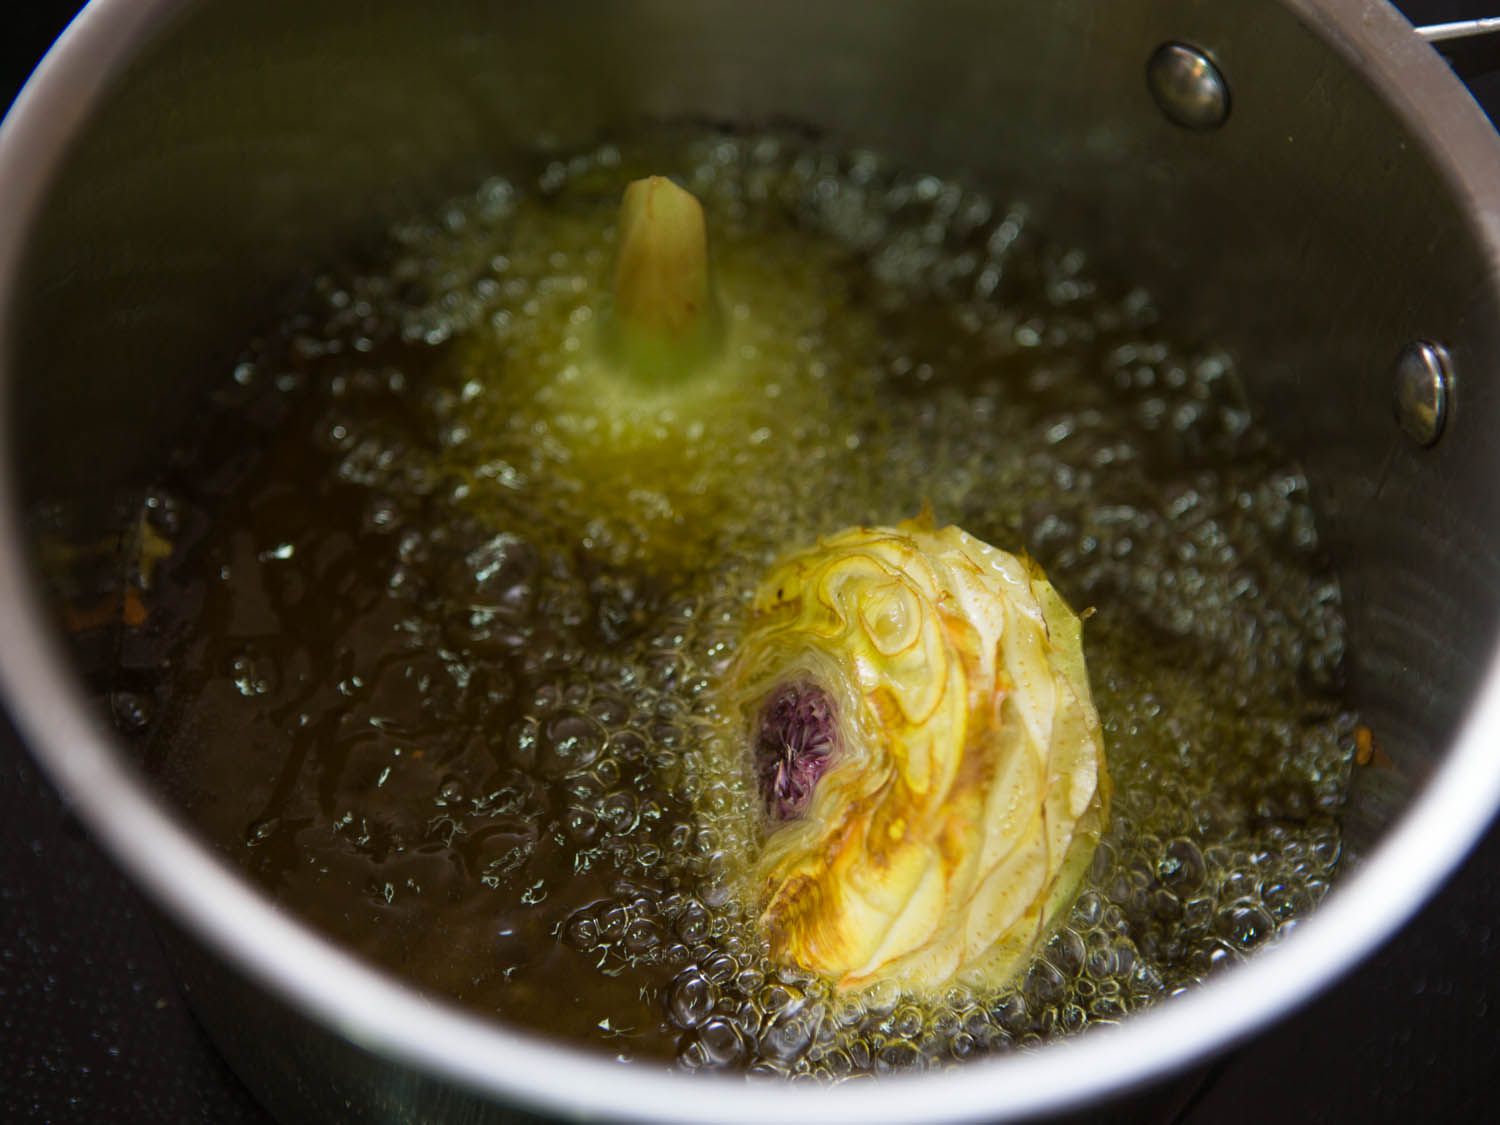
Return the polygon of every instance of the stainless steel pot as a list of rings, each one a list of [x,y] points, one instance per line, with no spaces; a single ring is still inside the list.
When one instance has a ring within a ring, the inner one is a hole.
[[[432,7],[370,0],[95,0],[48,57],[0,132],[0,339],[3,343],[5,540],[0,545],[0,677],[36,755],[91,829],[162,909],[190,996],[232,1063],[274,1110],[291,1119],[507,1119],[519,1105],[570,1116],[692,1121],[988,1120],[1070,1107],[1143,1082],[1221,1049],[1313,995],[1393,931],[1453,867],[1500,802],[1500,684],[1494,666],[1500,611],[1500,447],[1488,432],[1500,419],[1500,143],[1457,81],[1393,10],[1378,0],[939,2],[540,4],[456,0]],[[1347,816],[1348,864],[1338,888],[1290,937],[1234,970],[1119,1026],[946,1073],[827,1089],[757,1084],[624,1066],[426,1001],[303,928],[226,869],[159,800],[93,717],[32,568],[26,514],[46,499],[103,522],[99,502],[143,477],[168,434],[188,420],[194,387],[253,326],[298,264],[338,256],[390,218],[460,189],[525,147],[582,143],[608,127],[653,115],[809,121],[833,135],[1030,199],[1050,227],[1149,284],[1179,324],[1231,346],[1262,417],[1307,464],[1349,609],[1353,694],[1396,766],[1356,787]],[[1187,44],[1186,66],[1148,87],[1146,62],[1165,43]],[[1203,82],[1206,57],[1229,86],[1228,120]],[[1423,429],[1444,392],[1441,438]],[[1417,341],[1443,344],[1449,367],[1440,368]],[[1397,385],[1407,431],[1392,417]]]

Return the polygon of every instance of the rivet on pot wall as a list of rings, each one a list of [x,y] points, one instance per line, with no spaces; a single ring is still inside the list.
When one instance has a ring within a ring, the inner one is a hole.
[[[1416,341],[1404,348],[1395,364],[1393,401],[1395,416],[1403,431],[1414,441],[1424,447],[1433,446],[1442,435],[1447,417],[1453,377],[1451,360],[1447,351],[1441,344],[1425,341]]]
[[[1197,131],[1213,130],[1223,125],[1230,113],[1230,94],[1228,84],[1216,64],[1199,48],[1181,42],[1169,42],[1158,47],[1147,64],[1147,81],[1151,94],[1164,115],[1177,125]]]

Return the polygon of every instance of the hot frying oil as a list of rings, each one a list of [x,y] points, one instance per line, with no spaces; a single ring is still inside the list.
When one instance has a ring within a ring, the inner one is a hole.
[[[180,637],[143,743],[148,762],[205,833],[266,892],[325,932],[436,996],[623,1057],[826,1077],[942,1065],[1123,1017],[1243,957],[1320,899],[1340,858],[1339,820],[1355,722],[1339,694],[1343,631],[1337,583],[1321,557],[1304,478],[1253,419],[1228,356],[1175,338],[1146,293],[1095,273],[1083,251],[1049,242],[1021,208],[859,153],[831,153],[782,137],[713,135],[605,147],[481,189],[429,217],[396,226],[378,254],[316,277],[276,328],[252,342],[148,512],[174,532],[151,610]],[[1084,646],[1116,787],[1111,825],[1072,913],[1015,986],[918,1004],[879,988],[843,1004],[820,981],[768,961],[737,878],[754,843],[739,755],[715,694],[757,577],[780,552],[852,524],[895,524],[924,506],[989,543],[1034,556],[1075,608],[1091,607]],[[612,383],[585,361],[608,282],[619,190],[645,172],[670,173],[704,201],[733,354],[701,384],[658,399]]]

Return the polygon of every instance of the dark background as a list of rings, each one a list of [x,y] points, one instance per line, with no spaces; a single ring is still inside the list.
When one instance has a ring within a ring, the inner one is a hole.
[[[0,715],[0,1122],[173,1122],[268,1125],[269,1120],[203,1037],[177,992],[138,898],[41,779],[7,721]],[[1243,1122],[1478,1121],[1500,1118],[1500,936],[1500,829],[1493,828],[1471,858],[1419,917],[1350,977],[1295,1015],[1203,1071],[1157,1115],[1162,1120],[1200,1125]],[[0,106],[6,106],[78,5],[67,0],[10,0],[0,17]],[[1500,51],[1491,58],[1471,49],[1454,60],[1493,119],[1500,111]],[[1417,24],[1500,14],[1500,0],[1474,3],[1407,1],[1398,5]]]

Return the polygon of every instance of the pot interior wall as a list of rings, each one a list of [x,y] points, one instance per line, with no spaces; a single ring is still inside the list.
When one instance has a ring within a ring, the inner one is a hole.
[[[796,123],[1030,203],[1053,232],[1090,248],[1108,267],[1148,284],[1176,323],[1233,351],[1259,414],[1307,465],[1350,615],[1352,688],[1393,767],[1359,786],[1348,832],[1357,850],[1394,816],[1441,754],[1490,655],[1496,620],[1496,443],[1485,439],[1498,330],[1490,261],[1427,146],[1362,78],[1357,59],[1326,44],[1291,7],[1276,3],[1117,2],[734,3],[730,0],[552,5],[454,0],[439,6],[348,0],[223,0],[193,7],[118,86],[69,157],[30,249],[10,388],[19,471],[29,504],[52,500],[106,519],[107,500],[143,482],[172,432],[190,421],[197,387],[220,374],[299,268],[357,250],[393,216],[418,210],[539,149],[567,150],[649,117]],[[1167,123],[1145,89],[1144,62],[1159,43],[1177,38],[1208,47],[1230,78],[1234,112],[1222,131],[1198,135]],[[1420,336],[1447,342],[1460,372],[1459,401],[1442,444],[1420,452],[1391,421],[1390,367],[1403,344]]]

